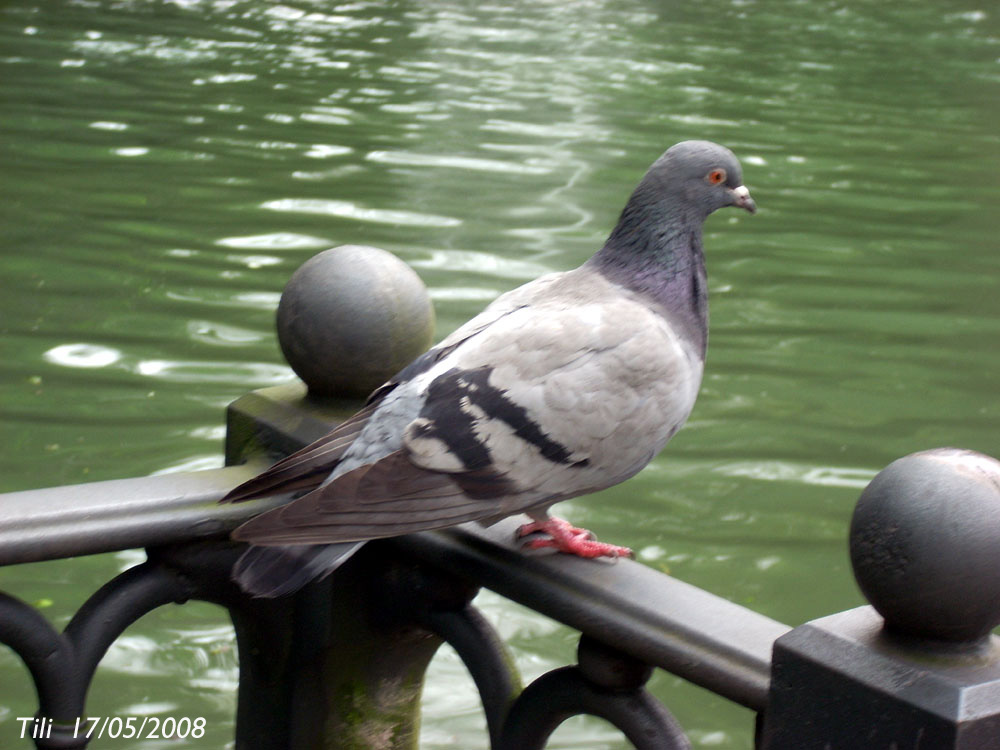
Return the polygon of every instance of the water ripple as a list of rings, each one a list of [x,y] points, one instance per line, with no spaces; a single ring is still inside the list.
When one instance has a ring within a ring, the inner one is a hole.
[[[736,462],[713,468],[714,472],[725,476],[746,478],[767,481],[799,483],[812,485],[861,489],[865,488],[877,472],[868,469],[845,467],[819,466],[811,466],[779,461],[753,461],[751,462]]]
[[[213,382],[222,383],[240,382],[250,387],[261,387],[289,382],[294,379],[294,375],[288,366],[269,363],[252,362],[183,361],[156,359],[146,359],[138,362],[134,367],[134,371],[141,376],[179,383],[197,383],[204,384]]]
[[[499,173],[530,175],[549,174],[552,170],[552,166],[530,164],[445,154],[424,154],[402,151],[373,151],[366,155],[366,159],[374,162],[399,165],[440,167]]]
[[[191,339],[199,342],[216,346],[237,347],[242,347],[252,343],[258,342],[270,337],[270,333],[266,334],[258,331],[211,321],[199,320],[189,320],[185,326]]]
[[[523,279],[532,279],[555,269],[532,261],[515,259],[484,252],[464,250],[442,250],[431,251],[427,257],[410,260],[410,265],[420,268],[450,269],[454,271],[472,271],[496,277]]]
[[[255,235],[227,237],[217,240],[215,244],[229,248],[253,250],[287,250],[316,249],[329,247],[334,243],[323,238],[290,232],[278,232]]]
[[[101,368],[117,363],[122,357],[122,352],[117,349],[100,345],[81,343],[72,343],[57,346],[45,352],[42,357],[48,362],[66,367],[83,368]]]
[[[265,310],[275,310],[280,300],[280,292],[254,291],[234,292],[230,289],[220,287],[218,288],[200,290],[197,294],[191,291],[167,290],[164,295],[168,299],[179,301],[216,306]]]
[[[288,198],[263,202],[261,207],[268,210],[297,213],[328,215],[371,223],[426,227],[451,227],[460,225],[463,221],[452,217],[394,209],[367,208],[350,201],[336,200]]]

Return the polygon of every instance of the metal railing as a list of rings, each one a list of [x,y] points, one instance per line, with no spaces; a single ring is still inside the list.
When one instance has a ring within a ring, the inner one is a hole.
[[[302,386],[284,386],[250,393],[229,408],[227,468],[13,493],[1,496],[0,565],[144,547],[149,559],[106,583],[83,605],[61,634],[26,602],[0,593],[0,639],[24,659],[39,696],[37,748],[83,748],[88,742],[77,730],[91,679],[109,645],[140,616],[163,604],[198,599],[223,605],[233,620],[241,662],[235,741],[238,748],[414,748],[423,672],[441,642],[451,643],[470,671],[481,697],[494,750],[542,748],[552,731],[568,716],[585,713],[604,717],[640,749],[691,747],[678,723],[644,687],[654,667],[666,670],[759,713],[760,748],[1000,748],[1000,650],[988,630],[996,624],[996,602],[975,631],[949,638],[939,623],[896,617],[889,597],[878,602],[892,621],[891,627],[869,606],[792,628],[632,561],[604,564],[561,556],[525,556],[512,545],[514,520],[484,530],[473,525],[370,543],[332,577],[283,600],[247,598],[228,578],[241,547],[226,540],[228,531],[279,500],[219,506],[217,499],[261,467],[264,456],[288,453],[326,431],[343,409],[311,402]],[[547,673],[523,688],[499,637],[470,602],[483,586],[581,632],[577,663]],[[935,486],[953,500],[984,495],[949,520],[988,528],[998,491],[989,458],[942,452],[915,456],[916,467],[888,468],[870,487],[884,514],[884,497],[914,496],[896,474],[927,487],[920,471],[943,471]],[[856,567],[866,555],[884,567],[889,546],[911,563],[917,556],[903,546],[934,519],[911,518],[908,533],[882,545],[864,495],[856,519]],[[988,597],[995,580],[952,580],[948,584],[970,600]],[[971,555],[987,578],[990,550]],[[977,615],[967,611],[951,618],[969,624]],[[924,584],[933,584],[934,571],[923,571]]]
[[[359,403],[310,397],[302,383],[251,392],[229,406],[224,469],[0,494],[0,565],[145,547],[148,560],[110,580],[88,599],[61,633],[26,602],[0,592],[0,639],[24,660],[38,694],[39,710],[31,731],[37,748],[84,748],[89,738],[79,731],[88,687],[107,648],[140,616],[164,604],[199,599],[223,605],[233,621],[240,663],[235,744],[241,750],[411,750],[416,747],[419,702],[426,666],[443,641],[451,644],[467,666],[482,698],[492,750],[535,750],[567,717],[585,712],[608,719],[640,750],[690,748],[681,726],[644,687],[654,668],[664,669],[757,712],[759,750],[1000,750],[1000,639],[990,633],[1000,622],[1000,462],[981,454],[944,448],[898,459],[874,478],[859,500],[850,534],[852,564],[861,589],[873,604],[792,628],[627,559],[613,565],[563,556],[526,556],[512,546],[512,521],[484,530],[474,525],[371,542],[329,577],[287,597],[272,600],[248,598],[230,579],[231,568],[243,547],[227,540],[229,530],[282,500],[278,498],[219,506],[218,499],[265,464],[320,438]],[[314,393],[362,392],[385,379],[428,344],[433,318],[427,293],[411,270],[382,250],[353,246],[325,251],[295,272],[279,306],[278,339]],[[551,671],[523,688],[501,639],[471,603],[483,586],[578,630],[578,663]],[[345,295],[330,294],[333,283],[344,284]]]

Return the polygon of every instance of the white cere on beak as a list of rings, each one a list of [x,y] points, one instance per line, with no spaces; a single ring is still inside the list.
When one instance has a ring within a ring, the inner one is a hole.
[[[756,212],[756,205],[750,194],[748,188],[744,184],[732,189],[732,193],[735,199],[734,205],[743,208],[752,214]]]

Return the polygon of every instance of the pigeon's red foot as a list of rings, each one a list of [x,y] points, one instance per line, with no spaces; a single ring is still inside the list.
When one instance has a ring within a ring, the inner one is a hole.
[[[516,537],[521,540],[534,533],[544,533],[546,537],[527,539],[521,544],[525,548],[530,549],[553,548],[560,552],[586,558],[609,557],[633,557],[632,549],[624,547],[598,542],[590,531],[572,526],[569,522],[558,518],[549,518],[542,521],[534,521],[519,527]]]

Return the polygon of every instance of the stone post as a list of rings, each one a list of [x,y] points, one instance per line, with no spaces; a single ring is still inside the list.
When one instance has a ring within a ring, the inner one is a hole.
[[[240,715],[237,730],[237,747],[257,748],[257,724],[267,725],[269,734],[283,736],[292,750],[414,750],[417,746],[421,689],[426,667],[442,640],[418,625],[426,607],[463,607],[476,592],[466,585],[423,576],[418,566],[402,564],[380,544],[369,544],[325,581],[313,584],[279,602],[290,621],[283,630],[273,631],[281,642],[267,643],[252,637],[253,625],[234,611],[234,622],[254,651],[240,656],[282,678],[268,682],[253,680],[241,685],[241,701],[277,716],[286,726],[276,729],[261,717]],[[316,439],[363,404],[361,398],[401,369],[431,344],[434,313],[425,286],[409,267],[385,251],[361,246],[341,246],[315,255],[292,275],[279,304],[277,325],[280,347],[302,382],[256,391],[236,400],[228,410],[226,463],[239,463],[262,453],[279,458]]]
[[[775,642],[769,701],[758,746],[764,750],[983,750],[1000,748],[1000,638],[990,633],[1000,622],[1000,461],[978,453],[947,448],[913,454],[895,461],[873,479],[857,503],[850,531],[850,552],[856,578],[870,605],[810,622],[789,632]]]

